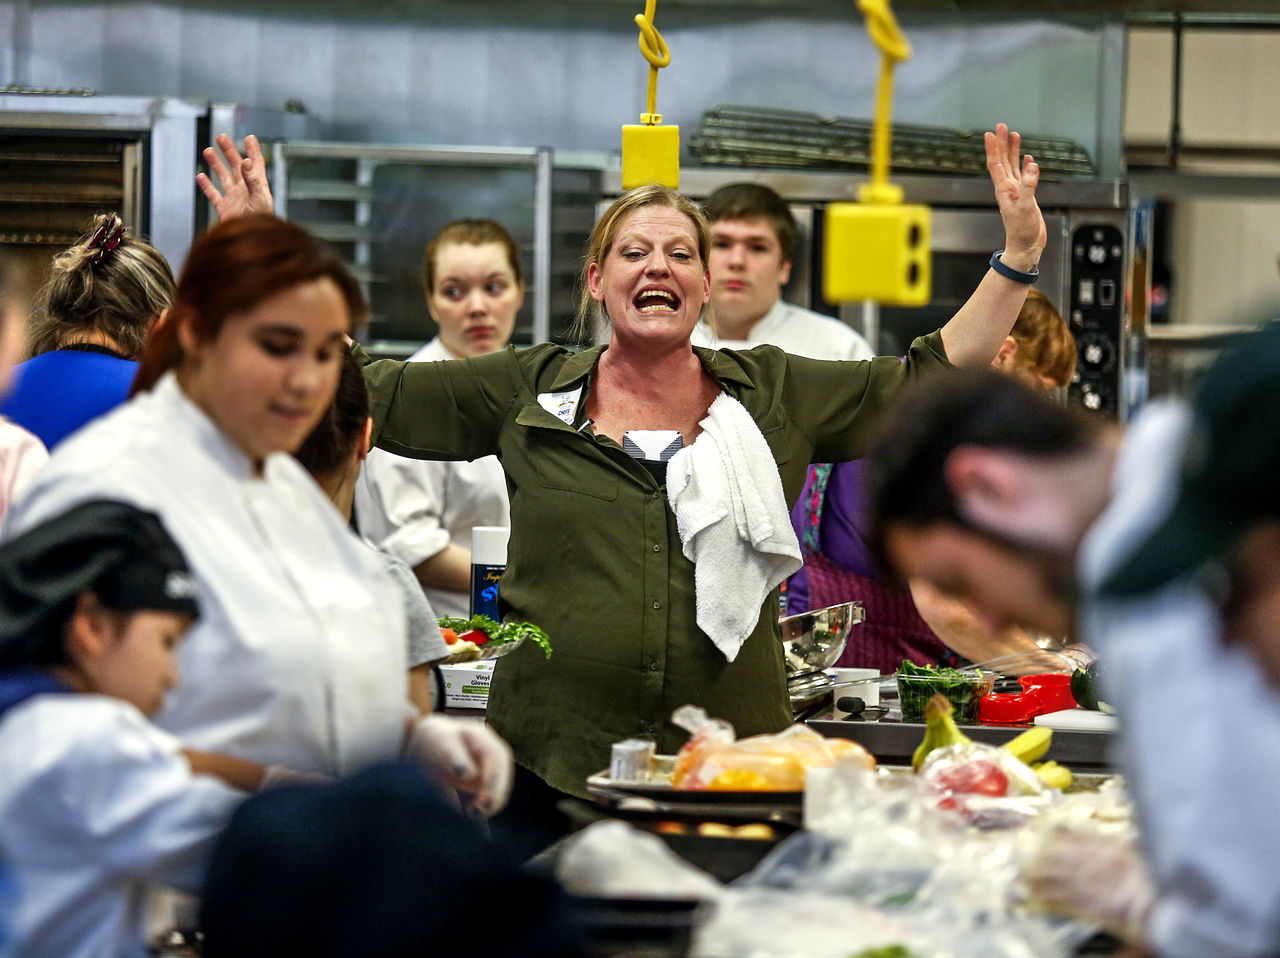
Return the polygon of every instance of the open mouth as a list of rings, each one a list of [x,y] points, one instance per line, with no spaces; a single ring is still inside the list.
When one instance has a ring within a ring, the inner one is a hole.
[[[667,290],[655,287],[646,289],[640,292],[633,301],[638,311],[642,313],[674,313],[680,305],[679,298]]]

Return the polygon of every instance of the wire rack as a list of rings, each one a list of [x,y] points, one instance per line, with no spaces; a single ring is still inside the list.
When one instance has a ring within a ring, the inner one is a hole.
[[[689,143],[690,153],[706,165],[824,169],[866,169],[870,162],[872,123],[868,121],[783,110],[723,105],[704,112],[699,130]],[[986,175],[985,156],[982,131],[961,131],[935,127],[894,124],[892,142],[892,168],[900,172]],[[1032,154],[1041,167],[1042,175],[1051,178],[1093,177],[1096,172],[1087,150],[1069,139],[1023,135],[1023,151]]]

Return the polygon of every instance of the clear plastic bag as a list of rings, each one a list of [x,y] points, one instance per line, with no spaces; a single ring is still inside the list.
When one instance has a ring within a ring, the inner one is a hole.
[[[1054,803],[1051,791],[1032,769],[1005,749],[971,741],[946,746],[929,753],[919,770],[918,779],[922,794],[934,800],[939,808],[955,811],[972,824],[985,828],[1013,827],[1030,821],[1042,814]]]
[[[847,760],[865,768],[874,768],[874,760],[862,747],[851,741],[824,737],[806,726],[794,725],[778,733],[759,735],[737,740],[732,726],[725,720],[709,718],[704,710],[693,706],[682,706],[673,713],[673,722],[692,734],[677,755],[671,783],[677,789],[801,791],[804,787],[806,770],[814,768],[826,768]]]
[[[978,829],[954,809],[938,808],[938,797],[911,771],[880,769],[873,774],[846,765],[810,773],[806,799],[806,830],[782,842],[754,871],[728,886],[720,901],[721,915],[704,928],[695,953],[843,958],[862,949],[897,943],[915,958],[1063,958],[1095,931],[1093,925],[1047,917],[1028,909],[1020,872],[1028,828]],[[1054,800],[1056,794],[1046,789],[1042,794],[984,798],[1012,803]],[[751,949],[733,951],[734,944],[753,942]]]

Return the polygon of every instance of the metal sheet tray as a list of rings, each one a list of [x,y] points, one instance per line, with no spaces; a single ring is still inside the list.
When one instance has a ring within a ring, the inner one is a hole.
[[[606,769],[587,778],[587,790],[605,804],[617,804],[626,799],[645,800],[651,804],[652,810],[694,814],[701,818],[714,816],[762,820],[780,820],[798,816],[803,800],[803,791],[699,791],[674,789],[669,782],[676,756],[658,754],[654,759],[649,782],[621,781],[612,778]]]
[[[825,736],[851,739],[864,747],[882,764],[909,764],[912,754],[924,737],[926,727],[921,723],[903,723],[895,710],[877,721],[809,719],[806,724]],[[1114,733],[1108,731],[1055,729],[1048,757],[1075,770],[1086,769],[1106,770],[1111,767],[1109,752]],[[1029,725],[965,725],[960,728],[971,740],[999,746],[1024,731]]]

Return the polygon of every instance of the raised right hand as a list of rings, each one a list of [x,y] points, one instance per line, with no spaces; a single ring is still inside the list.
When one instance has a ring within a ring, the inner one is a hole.
[[[251,213],[274,213],[274,202],[267,179],[261,147],[255,135],[245,137],[244,148],[246,155],[242,156],[231,139],[226,134],[219,134],[215,139],[222,156],[212,147],[203,149],[203,155],[218,183],[216,187],[207,174],[197,173],[196,183],[214,208],[220,220],[225,221]]]

